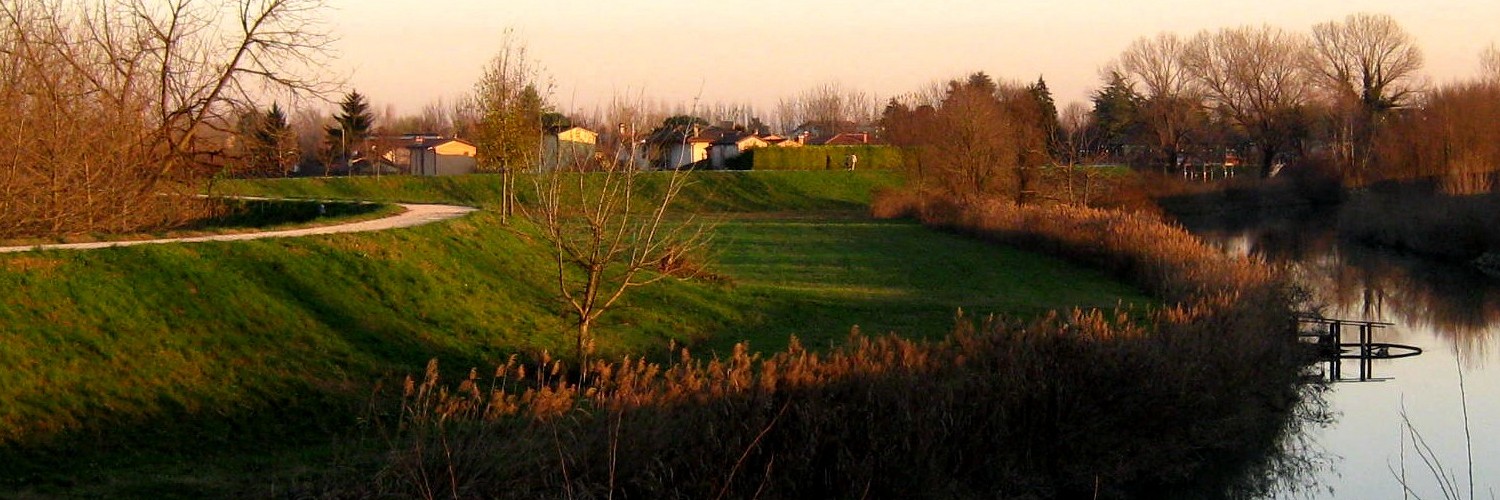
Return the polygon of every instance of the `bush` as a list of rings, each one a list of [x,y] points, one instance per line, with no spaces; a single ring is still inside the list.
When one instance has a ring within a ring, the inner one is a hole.
[[[847,168],[846,159],[851,155],[856,155],[858,159],[856,169],[861,170],[872,169],[879,170],[896,169],[901,167],[902,161],[901,151],[896,146],[868,145],[866,146],[812,146],[785,148],[779,147],[770,147],[750,149],[734,159],[729,160],[729,168],[745,170],[823,170],[827,169],[840,170]]]

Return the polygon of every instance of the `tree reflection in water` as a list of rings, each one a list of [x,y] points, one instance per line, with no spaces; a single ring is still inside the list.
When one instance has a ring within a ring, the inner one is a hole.
[[[1435,445],[1438,458],[1462,469],[1467,446],[1473,446],[1475,478],[1482,484],[1500,471],[1486,456],[1500,456],[1500,449],[1487,438],[1466,439],[1465,427],[1481,430],[1497,425],[1495,400],[1500,400],[1500,385],[1484,375],[1485,364],[1500,364],[1500,356],[1491,348],[1500,326],[1500,284],[1463,263],[1447,263],[1339,239],[1335,209],[1295,208],[1239,212],[1180,218],[1184,227],[1229,251],[1285,264],[1325,317],[1395,323],[1393,328],[1382,329],[1376,341],[1411,344],[1426,350],[1421,357],[1376,363],[1385,383],[1318,386],[1316,397],[1305,398],[1301,429],[1289,431],[1286,459],[1311,472],[1300,476],[1293,474],[1269,496],[1327,498],[1397,497],[1402,493],[1396,472],[1400,464],[1421,468],[1417,455],[1398,436],[1407,409],[1414,413],[1414,424]],[[1423,470],[1408,470],[1419,493],[1439,491]],[[1456,418],[1465,399],[1489,410],[1471,411],[1473,422]],[[1468,374],[1468,388],[1460,390],[1455,367]]]

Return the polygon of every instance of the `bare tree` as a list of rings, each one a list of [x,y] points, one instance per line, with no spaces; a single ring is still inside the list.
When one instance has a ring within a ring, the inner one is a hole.
[[[1384,112],[1406,105],[1419,89],[1418,72],[1423,65],[1423,56],[1413,39],[1387,14],[1351,14],[1342,21],[1330,21],[1313,26],[1308,61],[1308,65],[1319,86],[1330,94],[1339,114],[1340,157],[1345,164],[1360,172],[1368,169],[1374,130]]]
[[[532,175],[538,199],[534,205],[520,207],[522,216],[540,229],[543,240],[552,247],[559,293],[566,303],[576,329],[577,354],[581,366],[595,349],[594,327],[600,317],[613,308],[630,290],[676,276],[691,276],[696,270],[686,260],[708,243],[705,227],[691,218],[672,215],[672,204],[692,175],[686,170],[647,173],[626,162],[605,161],[597,172],[567,171],[561,168]],[[650,181],[650,189],[642,189]]]
[[[1093,120],[1093,114],[1089,106],[1078,102],[1073,102],[1064,108],[1059,120],[1060,130],[1051,136],[1056,143],[1047,150],[1053,151],[1051,176],[1057,192],[1054,196],[1069,204],[1080,205],[1088,204],[1102,174],[1101,170],[1092,166],[1107,155],[1102,135]]]
[[[988,198],[1001,198],[1022,202],[1032,188],[1031,180],[1047,153],[1046,133],[1042,126],[1040,105],[1029,88],[1018,85],[1000,85],[981,71],[961,80],[949,80],[945,89],[912,98],[910,104],[894,99],[885,108],[881,123],[894,143],[904,147],[915,187],[922,193],[932,191],[956,200],[967,201]]]
[[[1500,50],[1493,43],[1482,52],[1480,57],[1481,75],[1482,79],[1493,84],[1500,84]]]
[[[1190,41],[1183,54],[1184,66],[1203,88],[1213,108],[1241,128],[1254,144],[1259,155],[1261,177],[1269,177],[1280,156],[1291,149],[1302,128],[1301,107],[1309,100],[1310,89],[1304,63],[1307,46],[1304,37],[1270,26],[1253,27],[1224,28],[1216,32],[1201,32]]]
[[[292,114],[289,125],[295,134],[297,147],[300,154],[299,162],[315,161],[320,164],[326,165],[332,162],[335,149],[327,147],[326,128],[333,125],[331,118],[328,114],[322,112],[314,107],[305,105],[296,109]]]
[[[777,121],[786,131],[809,122],[822,124],[826,126],[844,124],[864,124],[871,120],[876,108],[873,98],[863,91],[847,88],[840,84],[831,82],[818,85],[804,91],[793,98],[780,100],[777,108],[778,114]]]
[[[0,3],[0,58],[4,76],[0,78],[0,109],[8,118],[0,128],[14,152],[0,160],[0,183],[4,189],[8,233],[33,234],[104,230],[125,231],[168,224],[187,215],[181,210],[194,204],[159,194],[194,189],[196,181],[220,169],[240,110],[252,108],[253,98],[275,92],[318,93],[326,87],[313,71],[312,60],[321,54],[327,40],[317,15],[322,7],[320,0],[244,0],[221,2],[107,0],[83,4],[58,0],[8,0]]]
[[[1133,42],[1119,58],[1118,72],[1132,82],[1138,82],[1144,87],[1145,95],[1138,108],[1139,117],[1161,158],[1164,169],[1176,169],[1180,164],[1180,159],[1190,140],[1191,134],[1198,129],[1204,118],[1202,111],[1202,93],[1196,80],[1186,67],[1184,57],[1188,43],[1173,33],[1161,33],[1154,37],[1142,37]]]

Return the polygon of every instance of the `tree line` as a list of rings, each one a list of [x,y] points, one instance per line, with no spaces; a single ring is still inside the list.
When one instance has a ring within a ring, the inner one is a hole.
[[[1223,158],[1227,153],[1251,161],[1260,177],[1268,177],[1281,165],[1315,166],[1354,184],[1409,175],[1433,175],[1468,168],[1427,151],[1435,147],[1460,157],[1483,156],[1492,165],[1500,158],[1476,146],[1456,143],[1457,137],[1472,133],[1494,138],[1500,130],[1483,130],[1483,116],[1494,116],[1481,105],[1457,111],[1450,103],[1464,101],[1482,102],[1495,89],[1496,59],[1493,47],[1480,58],[1489,76],[1476,81],[1433,86],[1420,75],[1425,59],[1414,39],[1390,16],[1360,13],[1315,25],[1305,34],[1267,25],[1206,30],[1191,36],[1166,33],[1136,39],[1104,69],[1102,87],[1092,95],[1094,125],[1098,130],[1101,146],[1120,158],[1170,171],[1182,168],[1189,158]]]
[[[546,127],[579,124],[599,132],[603,158],[616,158],[642,138],[686,123],[731,124],[748,131],[785,133],[806,122],[858,124],[911,151],[913,172],[923,177],[952,173],[938,182],[951,192],[1002,192],[1020,201],[1063,172],[1069,198],[1088,198],[1089,164],[1116,162],[1176,173],[1194,165],[1246,162],[1263,178],[1285,165],[1316,168],[1356,184],[1384,178],[1486,172],[1500,161],[1497,101],[1500,55],[1493,47],[1480,57],[1484,78],[1435,86],[1422,80],[1423,52],[1393,18],[1376,14],[1356,14],[1296,32],[1267,25],[1140,37],[1105,65],[1090,103],[1058,109],[1041,77],[1031,84],[1009,83],[980,72],[891,99],[881,109],[872,95],[833,82],[779,101],[767,115],[746,104],[680,105],[624,95],[594,108],[563,112],[550,97],[552,85],[521,41],[509,34],[470,91],[451,101],[436,100],[413,114],[399,115],[348,89],[333,114],[314,106],[337,85],[315,69],[329,40],[321,25],[322,0],[170,1],[157,8],[126,0],[75,5],[59,0],[17,0],[0,5],[0,114],[0,129],[16,146],[0,160],[0,207],[13,216],[0,223],[0,237],[133,230],[163,226],[194,216],[158,194],[196,190],[203,180],[227,176],[288,176],[313,166],[350,169],[358,160],[379,158],[398,146],[390,139],[406,133],[461,138],[477,145],[479,171],[509,173],[535,167]]]

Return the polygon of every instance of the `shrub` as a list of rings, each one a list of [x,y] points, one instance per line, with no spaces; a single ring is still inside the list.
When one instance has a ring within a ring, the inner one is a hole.
[[[892,146],[874,145],[864,146],[810,146],[790,148],[776,147],[768,147],[751,149],[731,161],[731,168],[757,170],[823,170],[827,169],[840,170],[848,168],[845,162],[850,155],[856,155],[858,159],[856,169],[861,170],[882,170],[895,169],[901,166],[902,159],[900,150]]]

